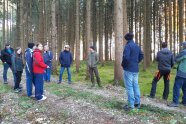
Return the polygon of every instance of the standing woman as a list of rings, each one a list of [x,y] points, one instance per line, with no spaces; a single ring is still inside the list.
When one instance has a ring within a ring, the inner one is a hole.
[[[15,57],[14,55],[12,64],[13,68],[16,78],[15,84],[14,87],[15,92],[21,92],[21,89],[20,84],[23,71],[24,67],[22,56],[22,50],[19,46],[17,49],[16,47],[15,53]]]
[[[42,55],[43,45],[40,43],[39,43],[35,46],[38,47],[34,50],[33,57],[33,71],[34,75],[35,91],[35,97],[38,101],[42,101],[46,99],[47,97],[43,95],[43,84],[44,86],[43,82],[44,84],[43,78],[44,72],[46,68],[49,68],[49,66],[47,66],[44,62],[43,56]]]

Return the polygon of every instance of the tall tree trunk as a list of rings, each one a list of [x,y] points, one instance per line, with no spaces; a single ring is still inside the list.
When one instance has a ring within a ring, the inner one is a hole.
[[[3,0],[3,34],[2,41],[3,39],[2,43],[3,43],[1,47],[3,46],[4,48],[5,42],[5,0]]]
[[[45,26],[44,21],[45,23],[44,14],[44,0],[39,0],[39,32],[38,41],[43,44],[45,43],[44,40],[44,24]]]
[[[52,67],[54,73],[57,73],[57,62],[56,58],[57,48],[57,38],[56,33],[57,35],[56,19],[56,12],[55,14],[56,10],[56,0],[52,0],[51,9],[52,19],[51,17],[52,26],[51,24],[52,32],[52,50],[54,57],[53,62],[52,60],[53,67],[52,65],[53,69]]]
[[[172,0],[169,0],[169,39],[170,49],[172,52]]]
[[[108,16],[108,3],[106,3],[105,10],[105,61],[108,61],[109,59],[109,55],[108,48],[109,50],[108,43],[108,34],[109,36],[108,32],[109,33],[108,29],[109,25],[108,21],[109,17]]]
[[[103,23],[103,2],[105,1],[101,0],[97,0],[99,1],[99,19],[98,17],[99,21],[99,59],[102,65],[103,65],[103,26],[104,28]]]
[[[179,43],[181,44],[183,41],[183,25],[184,27],[183,23],[184,24],[183,20],[184,8],[184,0],[178,0],[179,12]],[[181,49],[181,45],[179,45],[180,47],[179,48],[179,52]]]
[[[114,76],[115,84],[119,84],[117,82],[122,80],[123,78],[123,73],[121,65],[123,49],[123,28],[128,28],[126,27],[128,26],[124,27],[123,24],[123,15],[125,15],[123,10],[126,6],[123,5],[123,2],[125,2],[125,0],[116,0],[114,1],[115,17],[115,59]]]
[[[75,58],[76,62],[76,71],[79,72],[80,64],[80,35],[79,37],[80,28],[79,30],[80,26],[79,13],[80,12],[79,9],[79,3],[80,5],[79,0],[76,0],[76,33],[75,31],[76,35],[76,54]]]
[[[9,6],[8,0],[7,1],[7,14],[6,12],[7,18],[7,39],[9,42],[9,16],[8,13],[9,15],[9,10],[8,6]]]
[[[144,49],[144,57],[145,55],[144,61],[144,65],[143,69],[146,70],[146,68],[150,66],[151,58],[150,60],[151,56],[151,36],[150,38],[151,34],[151,28],[150,30],[151,25],[150,20],[151,20],[151,16],[149,10],[150,10],[151,0],[145,0],[144,7],[144,43],[143,41],[144,45],[143,43]]]
[[[173,42],[174,46],[174,56],[176,53],[176,1],[173,1],[173,40],[174,44]]]

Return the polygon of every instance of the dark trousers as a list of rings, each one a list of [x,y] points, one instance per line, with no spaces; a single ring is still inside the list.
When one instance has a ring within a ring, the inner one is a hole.
[[[95,74],[98,85],[101,86],[100,81],[100,79],[97,67],[89,67],[89,72],[92,84],[95,85],[94,77],[94,73]]]
[[[170,71],[158,71],[155,76],[152,82],[152,86],[150,95],[151,97],[155,97],[156,90],[157,84],[157,83],[161,78],[163,75],[164,82],[164,86],[163,99],[167,100],[169,93],[169,89],[170,75]]]
[[[26,87],[27,95],[29,98],[32,94],[32,89],[34,82],[33,74],[31,73],[26,69],[25,71],[26,73]]]
[[[16,78],[15,74],[12,69],[12,68],[9,64],[5,63],[3,65],[4,69],[3,67],[3,77],[4,83],[7,82],[7,77],[8,69],[10,68],[12,71],[14,79],[14,83],[16,82]],[[14,84],[14,85],[15,85],[16,84]]]
[[[174,85],[173,90],[173,101],[175,104],[179,104],[180,89],[182,88],[183,95],[182,99],[182,103],[185,104],[186,104],[186,78],[184,78],[176,76]]]
[[[22,71],[18,71],[15,73],[16,79],[16,83],[15,81],[14,89],[19,89],[20,88],[19,84],[20,85],[22,75]]]
[[[43,93],[43,87],[44,83],[43,78],[43,74],[34,74],[34,78],[35,88],[35,98],[38,100],[42,99],[43,95],[42,97]]]

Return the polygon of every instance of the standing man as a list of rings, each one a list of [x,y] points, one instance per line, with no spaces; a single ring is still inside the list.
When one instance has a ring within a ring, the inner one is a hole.
[[[51,50],[50,52],[49,49],[48,45],[45,45],[44,48],[44,52],[43,56],[45,64],[49,66],[51,68],[47,68],[45,71],[44,76],[44,81],[49,82],[50,82],[51,73],[52,65],[53,54]]]
[[[12,59],[14,55],[14,51],[13,48],[11,48],[9,43],[7,43],[6,42],[5,47],[1,52],[1,61],[2,59],[4,69],[3,70],[3,74],[4,84],[7,84],[7,72],[9,68],[11,69],[14,77],[14,83],[16,79],[15,76],[15,75],[13,71],[12,64],[12,60],[14,59]]]
[[[171,68],[173,67],[174,63],[174,58],[172,52],[167,48],[167,44],[168,43],[164,42],[162,44],[162,50],[157,53],[157,57],[156,59],[158,63],[158,71],[154,78],[152,82],[152,86],[150,94],[151,99],[152,98],[156,97],[155,96],[156,91],[157,83],[161,78],[163,75],[164,83],[164,88],[163,97],[161,97],[165,100],[167,100],[169,93],[169,86],[170,76]]]
[[[33,43],[28,43],[28,47],[25,52],[25,59],[26,67],[25,65],[26,79],[26,86],[27,96],[30,97],[34,97],[33,93],[32,92],[32,85],[34,84],[33,73],[33,51],[35,44]]]
[[[95,74],[97,81],[98,86],[101,87],[99,73],[98,72],[97,65],[99,61],[99,58],[97,52],[95,50],[94,46],[90,46],[89,50],[90,52],[88,56],[88,62],[87,60],[89,72],[92,84],[93,85],[90,87],[95,87],[94,74]]]
[[[140,48],[137,44],[134,43],[133,37],[134,37],[133,33],[127,33],[125,36],[125,38],[127,41],[126,45],[123,52],[122,66],[124,70],[124,79],[126,90],[128,97],[128,104],[124,106],[124,109],[127,111],[133,110],[135,108],[133,107],[139,108],[140,106],[140,91],[138,83],[138,76],[139,68],[139,64],[143,58],[143,54]]]
[[[183,48],[183,50],[177,55],[175,60],[176,60],[177,65],[178,63],[177,72],[175,79],[173,90],[173,99],[172,103],[168,104],[168,106],[173,107],[178,107],[179,103],[180,91],[181,88],[183,93],[182,102],[181,102],[185,107],[186,105],[186,42],[185,40],[182,44]]]
[[[65,45],[64,48],[64,52],[63,50],[60,54],[59,60],[61,65],[61,68],[59,78],[59,83],[58,81],[59,85],[62,81],[62,78],[65,68],[67,69],[68,77],[68,83],[71,84],[72,83],[71,78],[70,65],[71,67],[72,62],[73,58],[72,60],[72,55],[70,51],[70,46],[69,45]]]

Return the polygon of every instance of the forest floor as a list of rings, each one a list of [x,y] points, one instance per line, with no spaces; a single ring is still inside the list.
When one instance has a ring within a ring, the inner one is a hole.
[[[47,101],[38,102],[33,99],[26,97],[25,92],[25,73],[23,76],[22,85],[24,89],[22,93],[18,94],[14,93],[12,89],[12,75],[10,70],[8,76],[9,80],[9,85],[4,85],[3,83],[0,83],[0,123],[5,124],[64,124],[62,123],[69,124],[124,124],[128,123],[135,124],[153,124],[161,123],[163,124],[168,123],[173,124],[182,123],[186,123],[186,107],[181,105],[177,108],[173,108],[167,107],[167,101],[164,101],[158,98],[152,99],[146,97],[142,90],[141,104],[142,104],[140,109],[129,112],[124,111],[122,108],[123,105],[127,103],[127,96],[123,87],[119,86],[116,87],[108,83],[103,83],[103,88],[96,87],[90,90],[90,83],[85,81],[86,80],[79,81],[75,79],[72,85],[68,85],[65,81],[61,84],[57,84],[58,77],[53,76],[51,83],[45,83],[45,94],[47,97]],[[2,82],[2,66],[0,66],[0,81]]]

